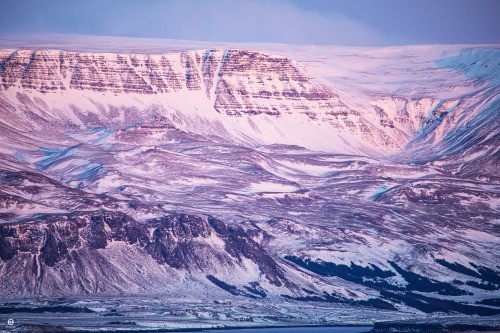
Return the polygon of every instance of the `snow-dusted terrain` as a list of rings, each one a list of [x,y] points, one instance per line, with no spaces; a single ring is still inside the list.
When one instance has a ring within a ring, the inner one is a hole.
[[[0,319],[17,317],[15,329],[40,330],[48,327],[132,329],[323,324],[370,324],[384,320],[445,321],[454,316],[454,323],[500,325],[500,46],[452,45],[358,48],[265,44],[241,44],[50,35],[38,36],[0,35],[0,296]],[[67,320],[53,314],[64,311]]]

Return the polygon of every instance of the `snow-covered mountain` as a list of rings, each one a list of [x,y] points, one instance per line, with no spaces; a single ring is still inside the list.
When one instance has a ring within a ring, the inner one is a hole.
[[[121,296],[176,300],[177,311],[186,311],[185,325],[212,326],[221,321],[233,326],[251,317],[254,326],[298,323],[370,323],[381,319],[414,318],[449,312],[465,315],[497,316],[500,284],[500,151],[500,49],[496,46],[415,46],[375,49],[262,44],[230,44],[151,40],[84,38],[38,37],[42,42],[5,37],[0,42],[0,219],[0,292],[4,298],[29,300],[38,297],[64,297],[71,305],[85,297],[102,297],[102,304]],[[208,324],[198,308],[193,318],[188,310],[194,300],[213,307]],[[224,307],[228,301],[238,305],[249,301],[254,305],[235,314]],[[156,326],[172,322],[165,312]],[[92,311],[85,315],[99,321],[100,314]],[[140,328],[153,325],[142,317]],[[272,320],[263,315],[273,306]],[[345,311],[356,314],[345,320]]]

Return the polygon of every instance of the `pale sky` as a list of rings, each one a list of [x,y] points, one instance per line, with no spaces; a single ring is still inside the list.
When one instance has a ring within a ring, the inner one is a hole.
[[[229,42],[263,42],[365,46],[381,46],[419,44],[500,44],[500,0],[275,0],[80,0],[0,0],[0,33],[63,33],[107,36],[142,37]]]

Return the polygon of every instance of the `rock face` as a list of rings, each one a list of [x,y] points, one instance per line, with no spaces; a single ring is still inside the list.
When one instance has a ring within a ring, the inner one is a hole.
[[[36,128],[53,128],[54,122],[64,124],[70,123],[92,127],[107,126],[117,127],[146,122],[156,115],[164,116],[177,126],[192,133],[218,136],[238,143],[263,144],[277,143],[298,144],[317,150],[378,156],[389,153],[398,153],[409,143],[402,158],[424,160],[429,158],[429,152],[420,155],[418,147],[425,144],[434,146],[433,155],[441,154],[444,145],[454,151],[463,143],[462,136],[470,126],[482,128],[474,134],[474,141],[482,142],[498,121],[494,111],[497,103],[498,87],[491,87],[458,97],[431,98],[424,96],[405,97],[377,94],[366,101],[357,101],[313,74],[303,65],[286,57],[248,50],[209,49],[157,55],[72,52],[49,50],[0,50],[0,89],[8,93],[2,103],[5,108],[16,108],[21,121],[30,123]],[[472,71],[483,64],[468,65],[467,70]],[[480,101],[491,100],[493,104],[483,107]]]
[[[285,138],[290,130],[280,125],[279,117],[288,119],[296,126],[316,126],[328,125],[324,134],[336,140],[339,133],[343,133],[344,140],[351,141],[350,146],[338,150],[350,150],[365,146],[374,151],[391,151],[401,147],[400,139],[405,136],[399,129],[383,130],[388,120],[377,114],[364,115],[345,104],[335,91],[309,74],[300,64],[287,58],[253,51],[228,49],[224,50],[212,49],[162,55],[144,55],[81,53],[60,51],[0,50],[0,88],[4,91],[18,91],[17,98],[31,114],[33,106],[41,110],[37,114],[48,121],[73,121],[77,118],[88,126],[122,123],[126,126],[123,113],[114,111],[108,100],[98,97],[103,94],[125,95],[138,94],[137,99],[170,105],[186,115],[186,108],[194,108],[189,105],[178,106],[170,100],[181,98],[200,100],[194,107],[196,119],[187,120],[189,130],[200,133],[201,129],[195,123],[202,118],[214,119],[227,125],[212,134],[220,135],[227,130],[236,137],[271,143],[264,132],[269,130],[269,121],[282,132],[279,139],[274,133],[272,140],[279,140],[285,143],[292,143]],[[127,119],[143,123],[151,114],[138,114],[138,109],[144,107],[135,102],[121,102],[123,107],[135,109],[133,116],[128,113]],[[235,133],[225,118],[243,118],[247,129],[244,137]],[[76,91],[88,95],[89,106],[68,102]],[[45,94],[62,94],[55,105],[43,101],[44,97],[30,96],[35,91]],[[261,124],[262,118],[255,120],[257,115],[267,115],[265,123]],[[70,113],[60,112],[60,108],[70,108]],[[309,146],[317,145],[312,141],[308,141]],[[210,109],[202,111],[200,107]]]
[[[182,214],[183,215],[150,220],[151,224],[157,226],[153,233],[153,239],[145,248],[160,264],[165,263],[174,268],[192,270],[198,268],[202,269],[215,270],[219,267],[229,267],[233,264],[234,260],[239,261],[246,258],[257,264],[260,270],[266,277],[270,283],[279,287],[284,283],[290,287],[291,285],[284,275],[284,272],[270,255],[259,245],[239,226],[227,226],[221,221],[214,218],[205,219],[198,217]],[[203,242],[196,242],[196,239],[209,239],[214,237],[224,244],[222,252],[216,252],[210,244],[203,244]]]
[[[272,110],[278,106],[281,101],[304,101],[322,102],[321,106],[328,109],[335,105],[332,100],[339,98],[330,90],[312,85],[311,79],[298,64],[284,57],[274,56],[253,51],[233,50],[208,50],[161,56],[84,53],[57,51],[33,51],[29,50],[7,51],[3,50],[0,54],[0,76],[2,80],[2,91],[15,87],[47,93],[74,89],[110,93],[164,94],[184,90],[204,90],[209,98],[216,93],[216,110],[232,115],[239,115],[243,113],[258,114],[264,112],[277,115],[281,113]],[[274,99],[276,104],[269,106],[261,105],[262,111],[249,109],[251,104],[260,104],[257,100],[270,100]],[[302,104],[302,109],[308,109]]]
[[[242,266],[244,259],[252,262],[269,283],[277,287],[285,286],[294,290],[298,288],[286,278],[285,272],[276,259],[251,239],[241,227],[227,226],[221,221],[213,218],[202,218],[184,214],[167,216],[140,223],[123,213],[105,211],[79,212],[67,214],[48,214],[33,221],[20,224],[0,224],[0,258],[3,263],[2,268],[6,270],[0,279],[4,295],[23,295],[82,294],[108,292],[112,291],[117,292],[130,287],[129,277],[122,271],[128,267],[118,267],[104,254],[114,243],[135,249],[151,257],[156,266],[166,265],[172,270],[180,270],[192,273],[215,274],[227,271],[235,271],[237,266]],[[26,283],[31,279],[27,285],[12,282],[21,276]],[[9,271],[15,267],[24,269],[16,271]],[[113,277],[107,271],[119,273]],[[98,289],[91,291],[89,284]],[[82,279],[86,279],[88,283],[81,283]],[[147,289],[145,285],[135,287]],[[98,267],[94,267],[96,259]],[[90,261],[95,262],[88,267]]]

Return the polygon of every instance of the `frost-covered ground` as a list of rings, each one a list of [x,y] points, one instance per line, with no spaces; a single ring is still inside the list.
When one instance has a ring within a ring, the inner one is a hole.
[[[451,316],[478,323],[499,321],[500,255],[500,187],[499,46],[451,45],[367,48],[262,44],[241,44],[69,36],[32,36],[4,35],[0,37],[0,219],[0,286],[4,297],[0,311],[3,320],[14,310],[18,323],[45,323],[75,328],[104,326],[113,329],[330,324],[371,324],[376,321],[404,319],[450,321]],[[58,306],[64,315],[25,309]]]
[[[119,299],[98,298],[82,299],[73,299],[66,301],[45,299],[26,304],[24,299],[15,305],[19,307],[37,305],[41,307],[51,308],[60,307],[60,313],[17,313],[9,315],[2,315],[2,319],[14,317],[17,326],[34,323],[62,326],[69,329],[104,330],[129,329],[165,329],[247,327],[303,325],[350,324],[371,324],[367,321],[367,317],[394,318],[389,315],[368,310],[365,314],[358,313],[353,314],[339,307],[335,308],[318,305],[314,306],[305,305],[299,310],[295,304],[282,304],[278,306],[271,303],[228,300],[215,300],[211,302],[204,302],[200,300],[182,299],[165,299],[159,297],[155,299],[145,299],[137,297]],[[71,308],[84,308],[87,313],[71,313]]]

